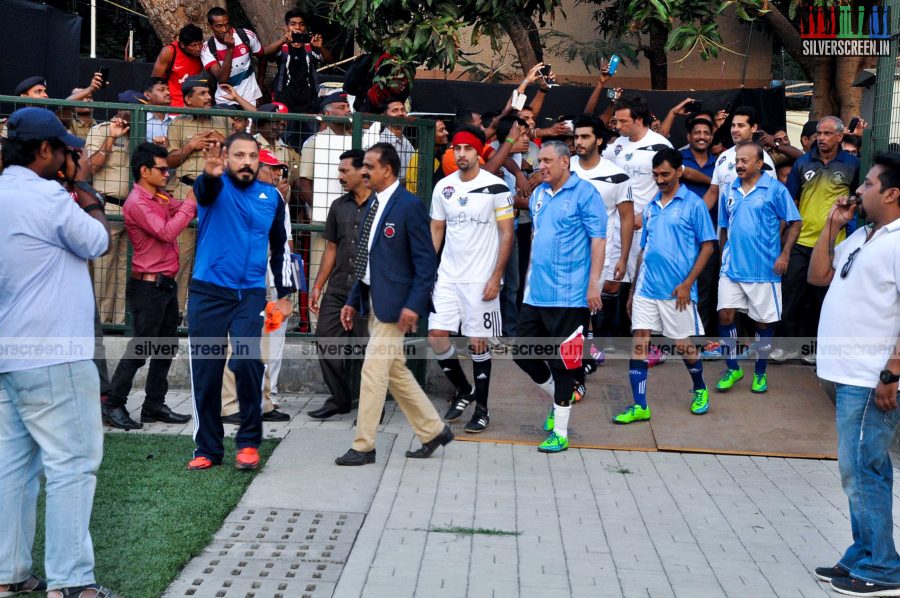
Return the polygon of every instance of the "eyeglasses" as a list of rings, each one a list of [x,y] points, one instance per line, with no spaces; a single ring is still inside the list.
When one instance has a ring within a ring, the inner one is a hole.
[[[847,277],[848,274],[857,255],[861,249],[861,247],[851,252],[841,270],[840,275],[842,279]]]
[[[167,174],[169,170],[169,166],[157,166],[155,165],[150,167],[150,169],[154,169],[159,171],[162,174]]]

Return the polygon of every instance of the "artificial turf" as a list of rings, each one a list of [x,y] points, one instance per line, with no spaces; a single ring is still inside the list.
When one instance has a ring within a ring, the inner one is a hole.
[[[194,447],[192,438],[184,436],[115,433],[105,435],[104,457],[98,475],[91,527],[96,560],[95,571],[97,582],[128,598],[159,597],[186,563],[204,549],[225,518],[235,507],[256,473],[233,468],[234,440],[226,439],[226,455],[224,465],[201,471],[187,471],[186,464]],[[44,532],[43,527],[43,491],[38,506],[38,526],[34,550],[34,571],[43,577]],[[261,467],[275,448],[277,441],[266,440],[260,448]]]

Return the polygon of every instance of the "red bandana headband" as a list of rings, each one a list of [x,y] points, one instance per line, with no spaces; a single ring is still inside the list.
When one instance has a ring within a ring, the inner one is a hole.
[[[455,134],[452,139],[451,146],[462,145],[471,145],[477,152],[480,156],[484,147],[484,143],[475,135],[466,131],[460,131]]]

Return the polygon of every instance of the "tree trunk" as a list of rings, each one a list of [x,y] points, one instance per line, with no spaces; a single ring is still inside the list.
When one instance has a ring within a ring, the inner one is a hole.
[[[669,31],[664,25],[655,21],[650,21],[648,29],[649,31],[649,45],[644,47],[643,51],[649,62],[651,79],[651,89],[658,90],[663,90],[667,89],[667,59],[665,49]]]
[[[814,66],[812,78],[814,82],[813,93],[809,118],[814,121],[825,116],[838,114],[838,106],[834,95],[835,82],[834,77],[835,57],[819,57],[814,60]],[[842,61],[848,57],[841,57]]]
[[[537,51],[531,37],[531,30],[537,31],[531,19],[524,19],[517,15],[513,14],[504,19],[501,25],[509,37],[517,54],[522,69],[525,74],[536,64],[541,61],[542,52]],[[540,50],[540,43],[538,37],[538,46],[537,50]]]
[[[240,0],[241,6],[252,25],[252,29],[257,35],[264,46],[283,35],[284,25],[284,13],[290,8],[292,3],[288,3],[283,10],[277,10],[272,7],[273,2],[269,0]]]
[[[814,80],[815,60],[811,57],[804,55],[800,36],[798,31],[773,3],[768,3],[767,7],[768,11],[760,16],[762,20],[770,29],[771,33],[776,36],[786,51],[797,63],[803,70],[809,80]]]
[[[862,102],[862,88],[852,87],[853,82],[861,69],[874,66],[876,59],[858,56],[852,57],[842,57],[836,62],[835,87],[839,108],[838,114],[844,123],[848,123],[851,118],[860,114]]]
[[[225,8],[225,0],[140,0],[145,13],[148,17],[152,26],[163,45],[167,44],[176,39],[179,30],[187,23],[192,23],[204,29],[206,38],[211,34],[206,21],[206,14],[209,9],[215,6]]]

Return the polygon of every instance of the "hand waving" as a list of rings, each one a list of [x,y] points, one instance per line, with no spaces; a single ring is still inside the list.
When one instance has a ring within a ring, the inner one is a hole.
[[[224,173],[225,165],[225,150],[218,141],[203,150],[203,157],[205,162],[204,173],[213,177],[219,177]]]

